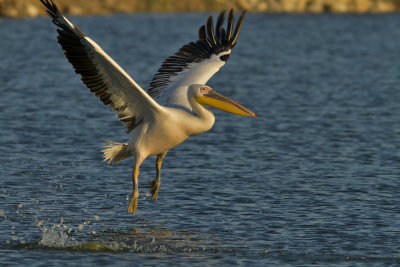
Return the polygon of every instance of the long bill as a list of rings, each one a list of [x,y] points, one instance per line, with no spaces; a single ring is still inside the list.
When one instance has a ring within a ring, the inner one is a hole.
[[[210,92],[199,97],[196,97],[195,100],[198,104],[206,105],[217,108],[224,111],[239,115],[257,117],[257,115],[253,112],[243,106],[232,100],[214,91],[210,91]]]

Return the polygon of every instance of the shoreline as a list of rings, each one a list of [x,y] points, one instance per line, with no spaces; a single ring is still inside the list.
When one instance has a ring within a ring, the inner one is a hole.
[[[196,1],[186,0],[179,1],[173,0],[93,0],[89,1],[71,0],[56,0],[59,7],[64,14],[71,15],[102,15],[120,13],[166,12],[215,12],[223,9],[248,10],[249,12],[276,13],[293,13],[297,14],[308,13],[314,14],[327,13],[334,13],[343,14],[350,13],[359,14],[368,13],[372,14],[400,12],[400,1],[394,0],[287,0],[200,0]],[[42,7],[39,0],[0,0],[0,17],[15,18],[28,18],[42,16],[46,15]]]

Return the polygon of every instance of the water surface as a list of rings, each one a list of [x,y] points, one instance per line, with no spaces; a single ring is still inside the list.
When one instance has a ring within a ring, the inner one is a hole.
[[[66,60],[56,40],[55,28],[47,18],[24,20],[0,19],[0,178],[0,257],[3,265],[155,265],[173,265],[314,266],[396,265],[400,263],[400,196],[399,192],[400,156],[400,74],[399,69],[400,19],[398,15],[335,16],[331,15],[281,15],[249,14],[228,64],[210,80],[209,85],[253,110],[260,116],[256,119],[241,117],[215,110],[216,124],[210,132],[194,137],[170,151],[164,161],[162,182],[158,201],[150,201],[148,181],[155,177],[154,158],[147,159],[141,167],[139,209],[135,215],[127,214],[131,184],[132,159],[112,167],[104,163],[100,151],[106,139],[126,141],[125,130],[110,109],[102,105],[83,85]],[[162,61],[184,44],[196,38],[197,29],[205,21],[207,14],[142,14],[84,17],[73,17],[72,21],[96,41],[145,88]]]

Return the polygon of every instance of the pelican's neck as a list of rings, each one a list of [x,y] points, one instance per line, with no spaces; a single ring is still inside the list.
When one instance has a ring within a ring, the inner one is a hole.
[[[192,109],[192,112],[196,115],[193,115],[193,119],[192,123],[193,127],[192,131],[192,135],[197,134],[199,134],[207,131],[211,129],[215,121],[215,118],[212,112],[203,106],[198,103],[192,97],[190,98],[189,99],[189,103]]]

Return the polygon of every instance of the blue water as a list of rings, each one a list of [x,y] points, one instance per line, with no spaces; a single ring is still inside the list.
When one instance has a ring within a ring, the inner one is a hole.
[[[23,20],[0,19],[0,257],[1,265],[69,265],[82,266],[105,265],[122,266],[126,265],[255,266],[384,266],[400,264],[400,42],[400,15],[284,15],[248,14],[229,63],[208,83],[215,89],[253,110],[260,116],[254,119],[216,111],[216,124],[210,132],[194,137],[170,151],[164,161],[162,183],[157,201],[152,201],[147,180],[155,179],[154,158],[147,159],[141,167],[139,208],[135,215],[126,213],[131,191],[132,159],[111,167],[102,161],[101,150],[105,140],[126,141],[125,130],[110,109],[102,105],[83,85],[66,60],[56,40],[55,28],[47,18]],[[70,18],[85,32],[95,40],[140,84],[146,87],[162,61],[185,43],[196,38],[198,28],[205,20],[208,14],[141,14]]]

